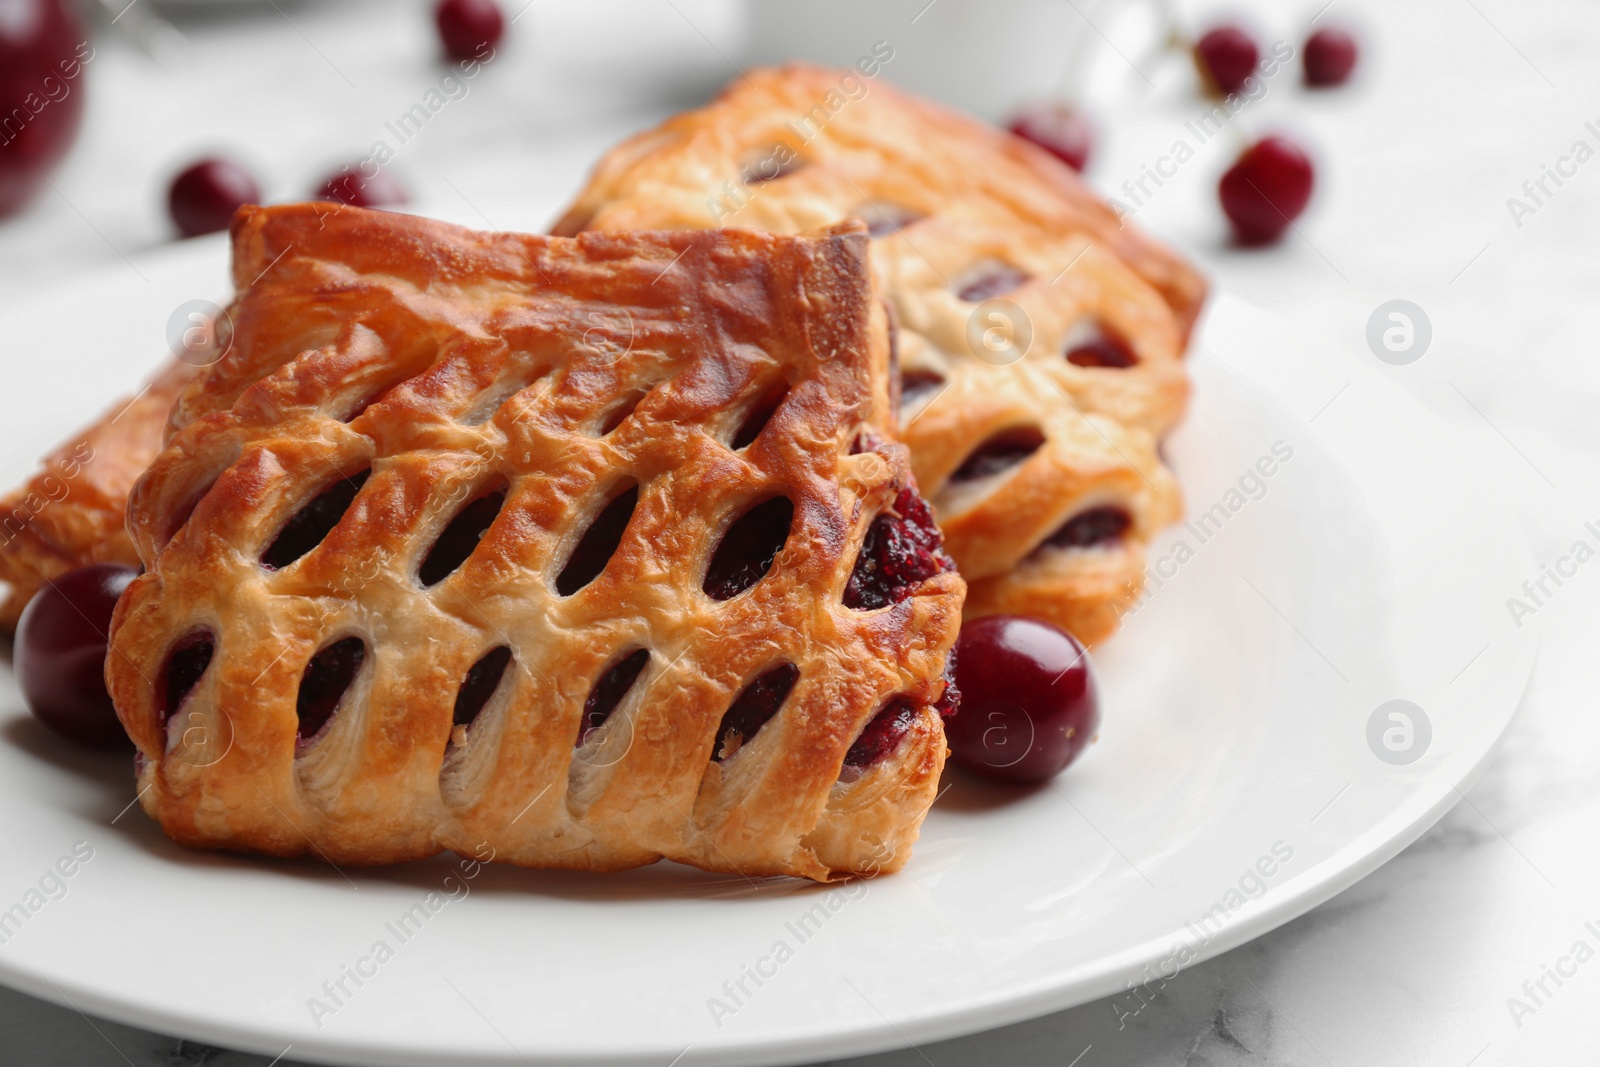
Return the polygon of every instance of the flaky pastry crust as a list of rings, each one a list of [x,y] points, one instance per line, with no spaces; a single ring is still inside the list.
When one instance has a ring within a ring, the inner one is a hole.
[[[0,628],[13,629],[22,610],[42,585],[73,569],[104,561],[137,566],[138,558],[125,527],[126,498],[135,481],[160,449],[167,413],[178,392],[195,375],[196,367],[174,359],[139,394],[116,404],[92,424],[80,430],[44,459],[40,470],[27,483],[0,500],[0,581],[6,584],[5,600],[0,605]]]
[[[708,106],[676,117],[619,145],[599,163],[588,185],[552,229],[559,234],[639,228],[734,226],[790,233],[858,215],[872,228],[874,269],[895,313],[903,403],[896,426],[962,571],[972,584],[968,615],[1012,611],[1047,618],[1092,643],[1108,636],[1141,586],[1144,541],[1182,512],[1176,482],[1157,454],[1156,443],[1183,414],[1190,387],[1181,356],[1206,292],[1203,279],[1177,257],[1126,224],[1069,169],[1032,144],[901,92],[842,72],[795,64],[745,73]],[[1094,544],[1075,544],[1063,525],[1091,505],[1127,515],[1124,532]],[[1017,461],[993,471],[963,466],[987,448],[1009,448]]]
[[[241,211],[233,226],[236,298],[230,350],[185,390],[173,409],[171,442],[134,489],[129,526],[147,571],[118,603],[106,676],[120,716],[139,748],[141,801],[172,838],[189,845],[366,864],[416,859],[448,848],[530,866],[613,870],[670,858],[710,870],[825,879],[899,869],[933,798],[946,750],[936,703],[965,588],[953,569],[926,577],[884,608],[857,611],[842,603],[864,537],[913,480],[901,445],[871,446],[889,403],[884,315],[877,310],[859,227],[799,239],[745,232],[590,234],[576,240],[483,233],[388,213],[301,205]],[[781,497],[792,503],[792,525],[763,578],[725,600],[707,593],[725,539],[753,506]],[[795,671],[780,710],[749,736],[726,734],[724,712],[776,668]],[[636,489],[636,505],[597,574],[576,590],[563,585],[603,513]],[[463,561],[444,577],[427,577],[446,530],[498,491],[504,500]],[[285,563],[277,546],[327,492],[358,483],[353,499],[320,541]],[[892,710],[904,722],[882,758],[854,766],[846,758],[866,729]],[[645,665],[601,724],[589,718],[620,666],[643,649]],[[480,670],[500,655],[504,674],[465,723],[460,709]],[[781,400],[749,444],[733,443],[776,389]],[[342,657],[347,677],[331,698],[320,688]],[[307,711],[336,699],[324,726]]]

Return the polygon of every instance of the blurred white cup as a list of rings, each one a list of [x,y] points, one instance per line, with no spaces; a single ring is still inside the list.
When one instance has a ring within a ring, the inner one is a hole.
[[[1108,7],[1136,7],[1141,0],[964,0],[765,0],[748,0],[749,59],[762,65],[800,58],[834,66],[850,66],[883,41],[893,50],[892,59],[882,67],[883,75],[903,86],[993,121],[1001,121],[1024,102],[1046,96],[1076,95],[1090,51],[1102,41],[1091,22]]]

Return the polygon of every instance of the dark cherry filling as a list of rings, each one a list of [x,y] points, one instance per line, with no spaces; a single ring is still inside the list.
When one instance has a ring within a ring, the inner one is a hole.
[[[738,695],[722,718],[713,748],[713,761],[721,762],[751,740],[756,734],[780,709],[799,677],[799,669],[791,664],[783,664],[766,672],[745,687]]]
[[[933,706],[943,719],[948,720],[959,712],[962,697],[956,683],[957,659],[957,649],[953,646],[948,655],[943,677],[945,688],[940,697]]]
[[[890,385],[891,415],[897,420],[903,398],[898,388],[901,379],[900,366],[899,337],[898,317],[893,304],[886,300],[881,305],[885,314],[888,352],[888,378]]]
[[[736,521],[723,537],[711,559],[703,584],[704,593],[716,600],[727,600],[751,587],[765,575],[787,539],[793,517],[793,503],[784,497],[776,497],[753,508]]]
[[[643,390],[630,396],[609,412],[599,429],[599,436],[605,436],[612,432],[633,413],[646,394]]]
[[[386,386],[370,394],[360,401],[342,421],[347,424],[352,422],[361,415],[370,407],[382,399],[389,392],[391,387]]]
[[[197,509],[200,503],[210,492],[215,485],[215,478],[188,498],[181,507],[176,510],[167,534],[168,540],[174,539],[182,530]]]
[[[956,484],[972,481],[998,473],[1020,463],[1044,444],[1044,435],[1036,426],[1012,428],[1000,431],[990,437],[967,457],[962,464],[950,477],[950,482]]]
[[[788,394],[789,386],[785,383],[779,383],[767,391],[749,412],[731,440],[730,448],[737,451],[751,444],[765,427]]]
[[[557,592],[563,596],[569,596],[581,589],[598,577],[615,553],[637,504],[639,490],[637,485],[633,485],[613,499],[600,513],[585,532],[556,581]]]
[[[576,745],[581,746],[595,730],[605,722],[631,688],[651,658],[650,650],[640,648],[610,666],[594,685],[585,702]]]
[[[487,653],[470,668],[457,694],[453,715],[453,724],[457,726],[468,726],[472,723],[499,687],[512,655],[510,647],[502,646]]]
[[[924,370],[912,370],[901,373],[900,380],[902,403],[909,404],[929,394],[936,393],[945,383],[945,378],[936,372]]]
[[[893,204],[866,204],[856,213],[867,222],[869,237],[881,237],[893,233],[920,220],[924,216],[902,206]]]
[[[1047,539],[1044,544],[1051,547],[1066,548],[1088,547],[1122,538],[1132,525],[1132,518],[1127,511],[1119,507],[1105,506],[1091,509],[1074,516]]]
[[[809,160],[802,158],[796,152],[785,162],[779,162],[774,155],[763,156],[747,164],[742,170],[747,184],[754,185],[777,180],[809,165]]]
[[[843,596],[844,605],[854,610],[874,610],[903,600],[913,588],[934,575],[955,569],[954,564],[942,549],[942,538],[927,503],[912,487],[900,491],[891,509],[876,517],[869,527]]]
[[[858,769],[867,767],[882,759],[894,750],[916,721],[918,706],[904,697],[891,702],[872,718],[848,751],[844,760],[844,767]]]
[[[293,515],[259,559],[266,569],[275,570],[288,566],[317,547],[340,521],[371,472],[367,470],[332,484]]]
[[[1137,366],[1138,358],[1121,338],[1104,331],[1099,331],[1092,337],[1082,342],[1070,346],[1064,354],[1069,363],[1080,367],[1124,369]]]
[[[177,712],[188,695],[200,681],[213,658],[215,647],[214,638],[210,633],[201,631],[189,634],[180,640],[169,654],[164,674],[165,678],[161,715],[164,722]]]
[[[425,587],[430,587],[442,581],[462,565],[471,555],[502,508],[506,498],[506,491],[501,489],[476,499],[464,507],[442,532],[419,568],[418,578]]]
[[[297,713],[299,721],[299,738],[308,741],[314,738],[327,726],[347,690],[354,682],[363,664],[367,652],[364,643],[359,637],[347,637],[327,646],[312,658],[304,671],[297,696]]]
[[[849,454],[856,455],[869,451],[876,451],[882,447],[883,441],[877,434],[869,430],[863,430],[853,439]]]
[[[963,279],[957,292],[958,297],[966,302],[978,303],[999,297],[1018,289],[1029,280],[1029,275],[1008,264],[997,263],[985,267]]]

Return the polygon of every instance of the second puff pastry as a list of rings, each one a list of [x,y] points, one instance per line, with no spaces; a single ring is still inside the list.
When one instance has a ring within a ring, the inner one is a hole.
[[[969,587],[966,614],[1020,613],[1046,618],[1092,644],[1110,635],[1143,583],[1144,544],[1182,511],[1177,486],[1155,446],[1183,413],[1190,386],[1180,358],[1206,289],[1194,270],[1120,220],[1076,175],[1034,145],[874,81],[863,94],[842,95],[842,72],[796,64],[745,73],[711,103],[624,142],[606,156],[552,232],[560,234],[640,228],[732,226],[795,233],[858,215],[874,236],[872,261],[897,323],[896,363],[903,399],[896,426]]]

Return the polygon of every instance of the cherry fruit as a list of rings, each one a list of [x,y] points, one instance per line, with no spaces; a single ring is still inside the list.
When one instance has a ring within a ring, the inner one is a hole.
[[[502,37],[505,26],[503,15],[493,0],[442,0],[435,8],[435,19],[441,40],[449,57],[456,61],[483,60],[487,58],[484,53],[492,50]]]
[[[1091,155],[1095,139],[1093,126],[1083,112],[1067,104],[1044,102],[1025,109],[1015,117],[1009,128],[1012,133],[1045,149],[1076,171],[1082,171]]]
[[[365,175],[360,167],[350,166],[332,175],[320,186],[316,195],[319,199],[356,207],[373,208],[403,204],[410,200],[406,190],[394,176],[380,166],[369,176]]]
[[[1303,57],[1306,85],[1314,87],[1334,87],[1344,84],[1350,77],[1358,59],[1358,47],[1353,35],[1334,26],[1315,31],[1305,42]]]
[[[138,573],[134,567],[104,562],[71,571],[46,584],[23,611],[16,633],[14,660],[18,681],[32,713],[51,730],[84,746],[95,748],[127,748],[131,744],[117,717],[104,682],[104,667],[111,619],[118,599]]]
[[[946,734],[956,762],[986,776],[1019,782],[1038,782],[1051,778],[1072,763],[1095,736],[1100,717],[1097,681],[1087,652],[1072,635],[1039,620],[1017,616],[986,616],[964,624],[956,646],[956,684],[962,696],[959,711],[945,722]]]
[[[3,0],[0,4],[0,217],[17,209],[44,184],[49,173],[65,155],[79,130],[83,108],[84,67],[95,55],[84,27],[68,0]]]
[[[182,236],[191,237],[226,230],[236,210],[241,206],[261,202],[260,190],[252,176],[236,162],[223,158],[209,158],[198,161],[177,175],[169,188],[168,203],[170,215]]]
[[[1232,224],[1236,240],[1247,247],[1275,242],[1305,208],[1312,193],[1314,173],[1310,159],[1300,148],[1284,138],[1275,136],[1266,138],[1247,149],[1221,179],[1219,193],[1222,206]]]
[[[1203,79],[1218,95],[1226,96],[1241,92],[1254,74],[1259,55],[1257,44],[1245,31],[1236,26],[1224,25],[1211,30],[1199,39],[1194,46],[1194,59]]]

